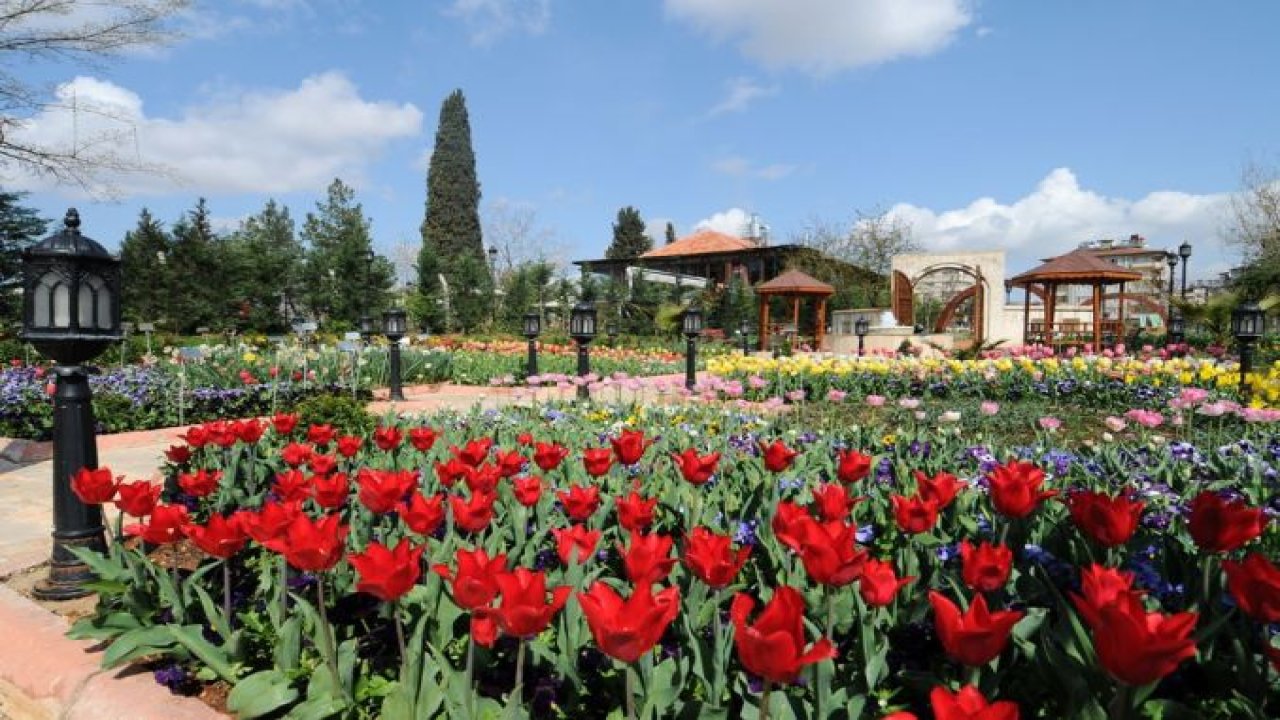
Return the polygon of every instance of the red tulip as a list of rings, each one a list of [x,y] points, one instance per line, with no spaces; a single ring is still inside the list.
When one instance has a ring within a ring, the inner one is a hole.
[[[1270,624],[1280,622],[1280,570],[1260,553],[1254,552],[1249,554],[1242,563],[1227,559],[1223,562],[1229,589],[1241,611],[1258,622]]]
[[[198,547],[209,556],[225,559],[231,557],[242,550],[249,536],[244,528],[243,516],[238,514],[228,517],[215,513],[211,515],[204,526],[188,523],[183,526],[183,533]]]
[[[490,558],[484,549],[469,550],[459,549],[456,554],[457,571],[452,571],[447,565],[439,564],[434,565],[432,570],[449,582],[451,595],[455,604],[461,609],[475,611],[488,606],[499,593],[497,578],[506,572],[506,554],[499,554]]]
[[[261,438],[265,431],[265,426],[261,423],[255,420],[247,420],[233,423],[234,430],[239,440],[246,444],[256,444]]]
[[[498,575],[496,579],[500,589],[499,605],[494,612],[494,616],[501,630],[508,635],[520,638],[529,638],[537,635],[546,629],[554,615],[562,608],[572,590],[566,586],[553,588],[551,599],[548,603],[544,573],[531,571],[525,568],[517,568],[512,572]]]
[[[297,467],[305,463],[310,457],[314,449],[308,444],[292,442],[284,446],[281,451],[281,457],[288,466]]]
[[[337,467],[337,461],[336,457],[332,455],[313,453],[306,463],[313,474],[324,475],[335,471]]]
[[[1238,549],[1261,535],[1264,524],[1262,508],[1249,508],[1243,500],[1227,501],[1212,491],[1204,491],[1195,497],[1191,503],[1188,524],[1189,531],[1198,546],[1207,553],[1224,553]]]
[[[1154,682],[1173,672],[1182,661],[1196,655],[1195,640],[1192,636],[1198,617],[1197,613],[1189,612],[1167,615],[1157,612],[1147,613],[1140,597],[1134,593],[1127,593],[1098,609],[1098,616],[1093,627],[1094,645],[1100,662],[1110,675],[1122,683],[1133,686],[1143,686]]]
[[[1006,546],[985,541],[977,546],[972,546],[968,540],[962,540],[959,546],[959,550],[962,562],[962,578],[967,588],[979,592],[994,592],[1004,587],[1010,576],[1013,557],[1012,551]]]
[[[917,481],[917,495],[923,499],[935,501],[940,511],[948,507],[957,495],[966,485],[954,475],[945,471],[936,473],[933,477],[926,476],[922,471],[916,470],[913,475]]]
[[[626,600],[604,582],[596,581],[587,592],[577,594],[579,603],[597,645],[602,652],[625,663],[634,663],[654,647],[679,612],[679,590],[673,587],[661,591],[655,596],[647,583],[637,586]]]
[[[629,466],[638,463],[647,449],[655,441],[646,438],[641,431],[625,429],[621,432],[619,437],[609,440],[620,464]]]
[[[983,666],[999,655],[1007,645],[1012,628],[1026,614],[1021,611],[1001,611],[989,612],[983,594],[976,594],[968,610],[962,615],[956,605],[945,596],[935,591],[929,591],[929,599],[934,611],[938,635],[945,651],[952,659],[969,666]]]
[[[1057,491],[1040,491],[1044,480],[1044,472],[1032,463],[1010,460],[1005,464],[997,467],[987,476],[990,486],[991,500],[996,511],[1009,518],[1022,518],[1031,514],[1042,500],[1055,496]]]
[[[449,500],[455,526],[465,532],[474,533],[482,531],[487,528],[494,516],[494,503],[497,495],[481,493],[473,493],[467,501],[457,496],[450,496]]]
[[[531,507],[537,504],[541,497],[543,489],[542,479],[536,476],[515,477],[512,482],[513,495],[520,504],[526,507]]]
[[[337,509],[343,507],[348,500],[350,491],[348,476],[344,473],[333,473],[328,475],[316,475],[311,478],[312,492],[312,499],[321,507],[327,509]]]
[[[115,498],[120,479],[113,478],[111,469],[107,467],[92,469],[85,467],[76,472],[71,481],[71,488],[81,502],[87,505],[95,505],[110,502]]]
[[[584,467],[588,474],[594,477],[599,477],[608,473],[613,463],[613,455],[608,449],[602,448],[589,448],[583,450],[583,461]]]
[[[446,487],[452,487],[458,479],[466,477],[471,471],[471,466],[456,457],[452,457],[447,462],[443,463],[437,462],[435,465],[435,472],[440,483]]]
[[[700,457],[695,449],[689,448],[678,454],[672,454],[673,459],[685,480],[694,485],[701,485],[707,482],[716,472],[721,455],[718,451]]]
[[[938,506],[936,502],[923,500],[918,496],[908,498],[894,494],[891,499],[897,524],[902,531],[911,534],[917,534],[928,532],[936,523],[938,515]]]
[[[856,547],[856,525],[838,522],[820,524],[810,520],[801,543],[800,555],[806,572],[812,580],[828,587],[841,587],[849,584],[861,577],[868,553]]]
[[[376,541],[370,543],[363,553],[349,554],[347,559],[359,575],[355,590],[372,595],[385,602],[394,602],[412,589],[417,583],[421,574],[421,557],[427,546],[423,545],[415,547],[410,544],[408,538],[402,538],[393,550]]]
[[[206,445],[209,441],[208,432],[203,426],[194,426],[189,428],[185,433],[178,436],[187,443],[190,447],[198,449]]]
[[[518,474],[523,470],[526,460],[518,451],[513,451],[507,452],[500,450],[496,454],[496,461],[501,477],[505,478],[509,478]]]
[[[784,472],[791,467],[794,459],[800,452],[791,449],[779,440],[774,440],[769,446],[761,442],[760,447],[764,464],[769,471],[776,473]]]
[[[134,517],[143,517],[150,514],[158,501],[163,487],[146,480],[140,480],[129,483],[120,482],[117,487],[116,507],[123,512]]]
[[[804,508],[790,501],[781,501],[777,505],[771,524],[775,537],[785,546],[799,553],[808,528],[815,521]]]
[[[576,523],[584,522],[590,518],[599,507],[601,501],[599,488],[595,486],[589,486],[571,485],[568,490],[558,492],[557,496],[570,520]]]
[[[599,540],[602,534],[600,530],[588,530],[585,525],[574,524],[567,528],[553,528],[551,532],[555,539],[557,553],[563,564],[567,566],[573,564],[583,564],[592,558]]]
[[[734,641],[742,664],[749,671],[767,681],[785,684],[795,682],[804,666],[836,657],[836,650],[827,638],[821,638],[805,651],[804,618],[804,602],[800,592],[786,585],[776,588],[770,600],[753,625],[747,625],[747,619],[755,605],[755,599],[744,593],[737,593],[731,605],[730,616],[735,628]]]
[[[630,544],[625,548],[619,547],[627,577],[635,586],[650,585],[660,582],[667,578],[678,558],[671,557],[673,542],[671,536],[656,534],[644,534],[633,531],[630,536]]]
[[[271,418],[271,422],[276,433],[281,436],[287,436],[293,433],[299,421],[299,416],[296,414],[290,414],[278,413]]]
[[[815,508],[823,521],[827,522],[848,520],[852,509],[866,498],[850,496],[848,489],[844,485],[831,483],[823,483],[813,490]]]
[[[624,529],[630,532],[645,532],[654,521],[654,510],[658,502],[658,498],[645,498],[633,490],[629,495],[616,500],[615,504],[619,525]]]
[[[543,472],[549,472],[555,469],[570,453],[568,448],[558,444],[537,442],[535,445],[534,462]]]
[[[317,521],[312,521],[306,514],[298,513],[288,525],[282,537],[277,539],[278,546],[288,563],[299,570],[317,572],[332,568],[342,557],[343,546],[349,527],[340,524],[340,518],[337,514],[328,515]]]
[[[1126,544],[1136,531],[1145,503],[1120,495],[1113,497],[1094,491],[1083,491],[1070,494],[1063,499],[1077,527],[1087,536],[1103,547],[1112,547]]]
[[[395,509],[400,518],[411,531],[422,536],[429,536],[434,534],[445,520],[444,498],[439,493],[426,498],[419,490],[415,490],[410,493],[407,501],[400,502]]]
[[[358,498],[368,509],[376,514],[390,513],[418,484],[418,471],[375,470],[363,467],[357,474]]]
[[[493,444],[492,438],[485,437],[469,440],[461,450],[455,446],[450,446],[450,452],[458,459],[464,463],[473,467],[485,461]]]
[[[431,450],[438,437],[438,433],[435,429],[428,427],[415,427],[409,429],[409,439],[412,446],[416,449],[422,452],[427,452]]]
[[[165,452],[166,459],[170,462],[176,465],[181,465],[187,463],[193,455],[189,447],[180,445],[175,445],[168,448]]]
[[[1133,590],[1134,573],[1108,568],[1096,563],[1081,571],[1081,586],[1082,590],[1081,594],[1071,593],[1073,602],[1088,625],[1095,628],[1100,622],[1101,607],[1113,604],[1126,597],[1140,594]]]
[[[684,546],[683,563],[696,577],[713,589],[723,588],[733,581],[750,555],[751,548],[746,546],[733,550],[731,536],[718,534],[702,526],[693,529],[686,538]]]
[[[935,686],[931,692],[930,698],[935,720],[1019,720],[1019,709],[1015,702],[1009,701],[989,702],[979,689],[971,685],[967,685],[954,693],[944,686]]]
[[[498,483],[502,477],[500,467],[487,463],[483,463],[475,468],[467,468],[467,472],[463,477],[468,489],[473,493],[496,493]]]
[[[403,436],[399,429],[393,426],[380,426],[375,429],[373,436],[375,445],[381,450],[389,452],[399,447],[403,439]]]
[[[132,536],[139,536],[147,543],[158,545],[173,543],[181,540],[184,536],[182,530],[188,519],[188,514],[185,506],[158,504],[150,512],[149,522],[142,524],[133,524],[124,528],[126,534]]]
[[[534,440],[533,435],[527,432],[524,432],[517,435],[517,444],[524,446],[529,446],[533,444]]]
[[[281,539],[296,516],[302,512],[301,504],[296,502],[292,503],[268,502],[255,512],[251,511],[241,511],[241,523],[248,534],[258,543],[276,552],[282,552]]]
[[[872,457],[857,451],[838,449],[836,474],[839,481],[846,484],[850,484],[863,479],[869,475],[871,469]]]
[[[874,559],[867,559],[859,580],[859,593],[866,604],[873,607],[884,607],[892,603],[899,590],[915,580],[914,576],[898,578],[891,562],[884,562]]]
[[[306,477],[300,470],[291,469],[281,473],[277,473],[275,482],[271,488],[276,497],[285,502],[300,501],[307,499],[311,495],[312,489]]]
[[[363,437],[346,435],[338,438],[336,444],[337,452],[344,457],[349,459],[355,456],[360,450],[363,444]]]
[[[310,425],[307,430],[307,440],[314,445],[322,446],[332,442],[336,434],[334,429],[330,424]]]
[[[231,423],[220,420],[206,423],[205,426],[210,442],[224,448],[229,448],[237,442],[238,437]]]

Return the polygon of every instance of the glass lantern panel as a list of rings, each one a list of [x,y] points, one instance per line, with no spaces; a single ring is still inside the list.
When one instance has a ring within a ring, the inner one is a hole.
[[[69,285],[59,281],[52,289],[52,327],[69,328],[71,321],[71,295]]]
[[[97,298],[97,328],[103,330],[111,330],[113,323],[113,308],[112,304],[113,300],[112,296],[105,286],[101,286],[96,292]]]
[[[32,322],[34,328],[47,328],[51,326],[52,318],[53,294],[59,282],[59,276],[50,272],[41,277],[33,292],[33,313]]]

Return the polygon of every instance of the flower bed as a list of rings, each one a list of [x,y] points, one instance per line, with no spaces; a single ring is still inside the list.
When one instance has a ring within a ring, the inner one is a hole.
[[[233,684],[228,705],[243,717],[429,717],[566,716],[880,718],[896,712],[928,717],[1138,717],[1137,713],[1214,718],[1274,717],[1280,695],[1267,661],[1280,662],[1272,635],[1280,618],[1276,488],[1280,435],[1227,414],[1196,426],[1189,441],[1161,441],[1139,422],[1105,446],[1062,448],[1047,431],[1016,447],[1005,439],[1007,416],[974,414],[949,424],[867,425],[817,433],[788,416],[767,419],[712,405],[654,408],[562,408],[434,416],[359,437],[278,417],[271,423],[218,423],[194,430],[170,455],[167,496],[101,471],[79,475],[75,488],[87,501],[112,502],[141,521],[118,520],[108,556],[87,556],[101,577],[98,614],[76,624],[73,634],[108,641],[104,665],[163,658],[157,678],[178,687],[196,680]]]

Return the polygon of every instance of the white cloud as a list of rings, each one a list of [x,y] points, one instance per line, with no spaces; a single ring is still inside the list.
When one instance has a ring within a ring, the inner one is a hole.
[[[1155,191],[1135,200],[1108,196],[1081,187],[1074,173],[1066,167],[1052,170],[1030,194],[1006,205],[990,197],[978,198],[965,207],[940,211],[904,203],[893,206],[888,213],[909,223],[915,236],[928,251],[1006,249],[1010,269],[1017,272],[1030,267],[1040,259],[1068,251],[1084,241],[1106,238],[1126,238],[1135,233],[1146,237],[1149,246],[1174,248],[1184,240],[1191,241],[1196,251],[1189,269],[1190,275],[1203,278],[1233,265],[1232,254],[1219,238],[1230,209],[1230,193],[1198,195],[1174,191]]]
[[[772,68],[792,67],[819,75],[914,56],[926,56],[942,49],[954,39],[958,32],[972,22],[971,0],[664,0],[668,16],[688,22],[718,40],[734,39],[745,55]]]
[[[694,231],[707,229],[726,234],[741,237],[747,235],[747,229],[751,220],[751,214],[740,208],[734,207],[722,212],[716,213],[709,217],[698,222],[694,226]]]
[[[779,163],[764,165],[755,165],[746,159],[739,156],[725,156],[714,161],[711,166],[715,172],[737,178],[750,178],[768,180],[777,180],[787,177],[797,169],[797,165]]]
[[[533,35],[543,34],[549,25],[551,15],[550,0],[454,0],[444,12],[446,16],[459,18],[468,26],[472,43],[478,45],[488,45],[513,32],[523,32]]]
[[[761,86],[751,78],[745,77],[737,77],[725,82],[725,96],[707,112],[707,117],[714,117],[721,114],[742,112],[755,100],[777,94],[778,90],[777,86]]]
[[[17,136],[20,140],[68,150],[113,154],[132,163],[168,168],[170,173],[109,173],[99,179],[123,196],[195,191],[207,194],[242,192],[279,193],[320,188],[337,176],[358,184],[367,165],[390,141],[419,135],[423,114],[412,104],[366,101],[352,82],[340,73],[329,72],[305,78],[296,89],[242,92],[210,91],[200,104],[184,109],[178,117],[148,117],[141,97],[131,90],[93,77],[80,77],[57,88],[57,101],[29,121]],[[8,179],[11,186],[31,190],[53,189],[45,177],[20,176]]]

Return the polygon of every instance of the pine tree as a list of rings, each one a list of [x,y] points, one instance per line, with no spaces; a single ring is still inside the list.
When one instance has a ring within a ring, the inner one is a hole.
[[[461,90],[456,90],[442,103],[433,152],[428,170],[426,212],[421,228],[422,244],[418,264],[420,301],[415,303],[430,324],[441,326],[443,321],[465,328],[473,328],[488,316],[491,303],[492,279],[487,271],[479,213],[480,192],[465,100]],[[447,298],[439,277],[444,276],[447,287]],[[444,307],[449,307],[451,317],[444,317]]]
[[[665,241],[668,246],[677,240],[674,227],[671,222],[667,222],[665,230]]]
[[[168,319],[169,276],[168,257],[171,250],[172,240],[161,223],[154,218],[147,208],[142,208],[136,227],[127,233],[121,245],[122,295],[122,318],[134,322],[164,325]]]
[[[634,258],[652,249],[652,241],[645,233],[645,224],[638,210],[630,205],[619,210],[616,221],[613,226],[613,239],[606,253],[606,259],[623,259]]]
[[[389,260],[375,256],[371,264],[369,258],[372,247],[370,224],[364,215],[362,206],[355,202],[354,191],[337,178],[329,186],[326,201],[317,204],[317,212],[306,214],[301,234],[308,247],[302,271],[302,293],[311,312],[339,329],[356,327],[360,316],[367,313],[372,315],[385,305],[387,292],[394,282],[394,270]]]
[[[226,266],[219,241],[212,228],[211,214],[205,199],[200,197],[195,208],[173,225],[170,251],[164,261],[167,299],[165,305],[170,326],[178,332],[189,333],[200,327],[217,328],[228,325],[231,303],[226,293]]]
[[[275,333],[287,329],[298,299],[304,251],[295,231],[295,224],[288,208],[270,199],[261,212],[245,219],[238,230],[227,239],[227,258],[231,279],[226,292],[240,305],[236,311],[237,321],[243,328]]]
[[[0,317],[7,323],[17,319],[20,305],[15,291],[21,284],[21,252],[41,239],[48,225],[48,221],[39,217],[36,211],[21,204],[26,194],[0,191]]]

